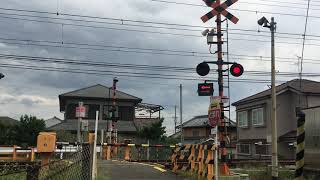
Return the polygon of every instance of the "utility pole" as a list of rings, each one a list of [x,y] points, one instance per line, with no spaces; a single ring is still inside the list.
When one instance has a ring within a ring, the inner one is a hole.
[[[214,64],[218,65],[218,80],[220,103],[219,102],[221,112],[220,117],[216,117],[219,121],[216,126],[218,126],[218,132],[220,144],[220,152],[221,156],[220,170],[222,175],[230,175],[230,171],[227,162],[227,157],[226,140],[225,142],[226,136],[226,123],[224,115],[224,103],[223,99],[224,95],[224,85],[223,78],[224,74],[227,70],[223,70],[223,65],[228,64],[232,64],[229,70],[233,76],[237,77],[241,76],[243,72],[243,66],[237,63],[225,62],[223,60],[223,56],[222,45],[223,43],[222,38],[223,34],[222,33],[222,29],[221,25],[223,21],[221,19],[222,15],[235,24],[237,23],[239,19],[231,14],[226,9],[236,2],[238,0],[227,0],[221,4],[221,0],[215,0],[217,1],[209,0],[204,0],[206,5],[214,9],[209,12],[200,18],[204,23],[215,16],[216,16],[216,34],[214,29],[211,30],[207,29],[201,33],[203,36],[207,36],[207,43],[211,45],[213,44],[217,44],[217,51],[213,54],[217,54],[217,61],[205,61],[197,66],[197,73],[202,76],[206,76],[210,70],[208,63]],[[217,40],[215,43],[212,37],[217,36]],[[209,52],[211,53],[211,48]]]
[[[177,118],[176,111],[177,107],[175,104],[174,108],[175,106],[175,110],[174,123],[174,133],[176,133],[177,122]]]
[[[78,119],[77,134],[77,142],[80,143],[81,141],[81,128],[82,118],[80,114],[80,113],[79,111]],[[79,102],[79,105],[78,103],[80,110],[82,106],[83,108],[83,102]]]
[[[274,33],[276,28],[276,24],[274,21],[274,16],[273,18],[272,16],[270,25],[271,35],[271,77],[272,85],[271,89],[272,95],[272,110],[271,114],[272,120],[272,179],[278,179],[278,160],[277,145],[278,141],[277,130],[276,108],[276,96],[275,77],[275,46]]]
[[[184,141],[183,133],[183,129],[182,118],[182,84],[180,84],[180,127],[181,137],[181,141],[182,145]]]
[[[269,21],[264,17],[263,17],[257,21],[259,25],[270,29],[271,33],[271,101],[272,105],[271,112],[271,129],[272,149],[272,179],[274,180],[278,179],[278,157],[277,146],[278,140],[277,129],[276,108],[276,96],[275,75],[275,40],[274,35],[276,28],[276,22],[274,21],[274,17],[271,18],[271,22],[269,24]]]
[[[217,14],[216,22],[217,28],[217,54],[218,58],[217,62],[218,68],[218,77],[219,95],[221,99],[224,95],[223,78],[223,71],[224,73],[223,66],[223,61],[222,42],[223,44],[222,38],[221,19],[221,13]],[[224,114],[224,104],[221,100],[220,104],[221,112],[220,124],[219,137],[221,152],[221,163],[220,165],[223,172],[223,174],[229,175],[230,173],[229,168],[226,162],[227,158],[227,151],[226,147],[225,136],[227,134],[224,134],[226,126]],[[220,4],[220,0],[217,0],[217,3]]]
[[[112,111],[113,109],[112,114],[113,112],[112,119],[112,125],[113,133],[112,131],[113,137],[113,143],[117,143],[117,128],[116,130],[115,125],[117,121],[118,116],[117,112],[116,101],[116,84],[118,81],[115,77],[113,80],[113,88],[112,86],[113,92],[113,96]]]

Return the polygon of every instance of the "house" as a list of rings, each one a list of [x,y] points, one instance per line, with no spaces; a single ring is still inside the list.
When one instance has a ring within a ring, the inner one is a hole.
[[[51,118],[46,120],[45,121],[46,128],[49,128],[62,122],[63,121],[59,118],[55,116]]]
[[[81,119],[88,120],[88,127],[89,131],[93,131],[94,129],[96,115],[96,111],[99,111],[99,119],[98,130],[107,130],[108,123],[107,122],[107,115],[112,106],[113,98],[113,92],[112,88],[99,84],[92,86],[69,92],[59,95],[60,110],[64,115],[64,120],[60,123],[49,127],[48,130],[58,131],[61,130],[68,131],[75,135],[77,132],[78,122],[78,118],[76,118],[76,108],[81,101],[86,108],[86,116]],[[118,111],[119,120],[115,123],[115,127],[118,131],[118,138],[120,142],[123,139],[134,139],[138,130],[153,123],[158,121],[160,118],[160,113],[163,107],[159,105],[141,103],[142,99],[118,90],[116,90],[116,103]],[[136,117],[136,112],[144,110],[149,113],[149,117]],[[159,116],[154,116],[158,113]]]
[[[237,140],[238,138],[237,150],[238,158],[271,158],[271,89],[269,89],[232,103],[232,105],[236,107],[237,121]],[[295,155],[294,143],[296,139],[296,112],[298,108],[305,108],[320,105],[320,82],[303,79],[301,82],[301,91],[300,88],[300,83],[299,79],[295,79],[277,86],[276,87],[276,97],[277,95],[276,108],[278,141],[278,151],[279,159],[294,159]]]
[[[198,115],[200,116],[196,116],[189,120],[183,123],[183,133],[184,143],[187,144],[195,144],[204,143],[211,139],[210,137],[211,131],[211,126],[209,126],[208,121],[208,115]],[[228,135],[231,142],[230,144],[229,142],[229,147],[233,145],[235,149],[235,146],[237,134],[236,123],[226,118],[226,122],[229,122],[227,128]],[[182,133],[178,132],[171,136],[171,137],[175,138],[179,138],[181,134]]]

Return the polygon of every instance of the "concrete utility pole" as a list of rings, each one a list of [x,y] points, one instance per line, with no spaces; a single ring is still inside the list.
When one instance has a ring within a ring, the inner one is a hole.
[[[115,112],[117,112],[116,101],[117,97],[116,96],[116,84],[118,81],[115,77],[113,80],[113,88],[112,86],[113,92],[113,101],[112,105],[113,113],[112,125],[113,133],[112,131],[113,137],[113,143],[117,143],[117,129],[115,127],[116,121],[117,123],[118,114]]]
[[[180,127],[181,137],[181,141],[182,145],[184,141],[183,133],[183,129],[182,118],[182,84],[180,84]]]
[[[176,133],[177,122],[177,118],[176,111],[177,107],[175,104],[175,110],[174,123],[174,133]]]
[[[80,132],[81,128],[82,119],[81,115],[79,115],[78,120],[77,135],[77,142],[81,142],[81,130]],[[79,107],[82,107],[83,106],[83,102],[79,102]]]
[[[271,35],[271,77],[272,85],[271,89],[272,99],[272,110],[271,114],[272,120],[272,179],[278,179],[278,160],[277,145],[278,141],[277,128],[276,109],[276,96],[275,77],[275,46],[274,33],[276,28],[276,24],[274,21],[274,16],[273,18],[272,16],[270,25]]]
[[[272,179],[274,180],[278,179],[278,157],[277,146],[278,140],[277,129],[276,108],[276,96],[275,75],[275,40],[274,35],[276,28],[276,22],[274,21],[274,17],[271,18],[271,22],[269,24],[269,21],[264,17],[263,17],[257,21],[259,25],[270,29],[271,33],[271,100],[272,104],[271,113],[271,127],[272,151]]]

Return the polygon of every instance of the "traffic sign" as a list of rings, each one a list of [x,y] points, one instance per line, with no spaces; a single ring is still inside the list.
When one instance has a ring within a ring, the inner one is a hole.
[[[206,22],[213,17],[219,14],[221,14],[225,16],[228,19],[235,24],[240,20],[225,9],[227,9],[229,7],[233,4],[239,0],[227,0],[223,3],[222,4],[218,4],[218,2],[214,0],[203,0],[206,4],[208,6],[213,8],[213,10],[212,10],[205,15],[201,17],[201,19],[204,23]]]
[[[213,83],[199,83],[198,86],[198,95],[201,96],[212,96],[214,91]]]
[[[86,111],[84,106],[78,106],[80,107],[76,107],[76,117],[79,118],[84,118],[85,117],[85,113]]]
[[[208,124],[212,127],[213,127],[217,126],[219,121],[221,117],[221,110],[219,101],[214,101],[210,104],[208,112]]]

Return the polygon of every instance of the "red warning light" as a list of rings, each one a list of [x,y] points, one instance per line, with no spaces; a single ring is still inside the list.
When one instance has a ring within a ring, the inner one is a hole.
[[[230,67],[230,72],[233,76],[238,77],[242,75],[244,71],[243,67],[242,66],[242,65],[236,63],[234,64]]]

